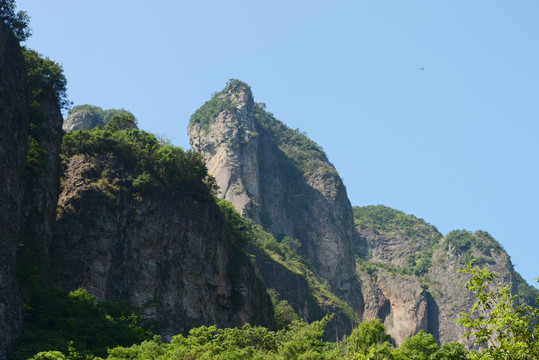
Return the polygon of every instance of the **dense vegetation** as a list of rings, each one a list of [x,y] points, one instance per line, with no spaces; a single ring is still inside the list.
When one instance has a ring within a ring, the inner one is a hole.
[[[420,237],[429,239],[439,234],[434,226],[422,219],[410,214],[406,214],[398,210],[382,205],[369,205],[371,206],[353,207],[354,219],[355,226],[361,229],[370,229],[376,232],[394,236],[399,235],[405,237]]]
[[[522,305],[536,306],[536,299],[539,298],[539,289],[527,283],[517,271],[513,271],[513,275],[517,284],[517,291],[519,296],[519,300]]]
[[[169,343],[143,329],[126,304],[98,303],[82,289],[66,294],[56,290],[42,291],[35,298],[36,302],[27,305],[26,318],[26,331],[18,347],[10,353],[10,359],[137,359],[363,359],[389,359],[397,360],[420,359],[431,360],[486,359],[539,359],[539,309],[524,305],[516,305],[518,297],[510,295],[509,287],[493,288],[491,284],[497,275],[469,264],[462,272],[471,275],[465,287],[474,293],[477,301],[469,311],[462,313],[458,323],[466,329],[466,336],[473,339],[481,347],[480,351],[468,351],[459,343],[447,343],[440,347],[431,335],[421,331],[396,347],[378,318],[359,323],[348,337],[334,343],[323,340],[324,329],[331,317],[308,324],[293,317],[278,331],[271,331],[263,327],[246,325],[241,328],[218,329],[214,326],[207,326],[191,329],[188,336],[177,335]]]
[[[445,243],[446,249],[453,248],[458,254],[462,255],[461,264],[465,265],[475,258],[476,265],[482,265],[486,263],[492,264],[493,260],[490,258],[491,252],[496,253],[500,253],[503,249],[501,245],[488,233],[480,230],[474,233],[468,231],[463,229],[464,230],[455,230],[448,233],[445,237]]]
[[[237,113],[237,108],[229,97],[226,96],[226,87],[223,91],[213,94],[211,99],[205,103],[198,109],[195,112],[190,119],[189,126],[193,126],[198,123],[206,134],[209,131],[210,127],[215,121],[216,117],[223,111],[229,111],[233,113]]]
[[[442,234],[440,234],[434,226],[421,219],[383,205],[372,205],[374,206],[353,207],[354,221],[356,228],[360,231],[367,231],[375,234],[393,238],[395,237],[400,238],[411,244],[418,244],[419,251],[409,255],[404,266],[396,266],[380,262],[374,261],[368,258],[364,259],[357,257],[360,270],[368,273],[375,281],[377,268],[383,268],[391,273],[395,273],[405,275],[413,275],[418,277],[424,287],[428,287],[430,282],[427,273],[432,263],[432,256],[434,249],[442,238]]]
[[[123,160],[134,175],[132,184],[135,190],[141,195],[150,188],[161,187],[172,187],[187,183],[192,185],[192,189],[200,189],[203,184],[214,191],[212,178],[208,175],[206,167],[200,154],[192,151],[184,151],[179,147],[173,146],[156,138],[153,134],[136,129],[115,131],[96,129],[91,131],[81,130],[69,132],[64,136],[62,146],[62,157],[67,158],[77,155],[96,156],[110,154]]]
[[[44,96],[47,96],[55,100],[61,108],[66,109],[72,104],[67,97],[67,81],[63,73],[63,67],[59,64],[40,54],[33,50],[23,48],[23,53],[28,72],[28,81],[29,97],[38,100]]]
[[[56,321],[71,333],[64,332],[59,344],[50,344],[40,343],[36,346],[20,347],[11,355],[13,359],[23,358],[32,350],[44,346],[32,359],[90,359],[94,358],[119,359],[285,359],[437,359],[464,359],[466,354],[464,347],[457,343],[449,343],[439,347],[432,335],[421,332],[405,341],[400,347],[395,347],[384,326],[377,320],[371,320],[361,323],[350,335],[338,343],[323,341],[324,329],[330,317],[308,324],[300,320],[292,320],[287,327],[277,331],[271,331],[263,327],[246,325],[241,328],[218,329],[214,326],[207,326],[191,329],[188,336],[178,335],[169,342],[164,342],[157,336],[152,337],[146,332],[132,323],[127,325],[124,317],[120,319],[102,316],[105,305],[97,304],[82,291],[69,296],[75,297],[74,303],[69,305],[68,315],[72,315],[71,308],[75,308],[75,317],[67,318],[62,315]],[[133,337],[146,338],[141,343],[126,347],[119,341],[132,341]],[[117,340],[119,346],[111,347],[104,356],[101,345]],[[44,314],[45,319],[58,314],[52,311]],[[83,342],[64,342],[71,337]],[[101,335],[95,337],[87,336],[96,332]],[[95,346],[88,346],[92,341],[100,344]],[[56,335],[61,332],[54,330],[52,334]],[[114,329],[118,332],[106,332]]]
[[[474,267],[470,264],[460,272],[470,275],[470,279],[466,283],[464,287],[475,294],[476,301],[468,312],[463,312],[457,322],[466,329],[465,337],[473,339],[481,349],[480,353],[473,353],[469,354],[469,359],[539,359],[539,307],[533,307],[529,305],[518,304],[518,296],[511,296],[511,290],[508,286],[501,288],[493,288],[492,284],[498,275],[485,269]],[[536,298],[536,305],[539,305],[539,298]]]
[[[94,355],[103,357],[107,355],[107,348],[118,346],[128,346],[152,338],[150,332],[142,327],[129,305],[120,303],[106,302],[97,303],[94,298],[83,289],[76,290],[68,294],[54,288],[44,289],[34,286],[25,307],[25,330],[16,349],[10,353],[10,359],[17,360],[27,359],[42,351],[58,351],[65,354],[70,354],[74,358]]]

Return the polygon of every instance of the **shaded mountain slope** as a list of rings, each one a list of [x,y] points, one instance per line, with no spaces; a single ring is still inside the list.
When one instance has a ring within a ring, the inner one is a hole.
[[[25,69],[24,64],[18,43],[0,18],[0,133],[1,137],[0,148],[0,200],[2,204],[0,208],[0,245],[2,249],[0,253],[0,296],[0,358],[5,357],[5,349],[12,344],[20,332],[22,325],[22,302],[16,277],[16,254],[20,231],[23,221],[24,177],[28,130],[24,117],[25,103]]]
[[[35,52],[21,47],[4,21],[0,19],[0,193],[0,244],[2,251],[0,258],[0,358],[5,357],[5,351],[17,338],[21,330],[23,318],[22,305],[27,293],[21,293],[21,283],[38,275],[46,282],[48,276],[46,245],[51,237],[58,194],[59,172],[59,149],[62,133],[61,128],[62,120],[60,109],[65,93],[65,78],[59,65]],[[6,4],[2,11],[12,4]]]

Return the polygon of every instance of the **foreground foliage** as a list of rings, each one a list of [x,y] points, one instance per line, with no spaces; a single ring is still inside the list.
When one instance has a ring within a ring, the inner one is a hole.
[[[463,317],[457,321],[462,326],[467,329],[465,336],[474,339],[477,345],[483,349],[480,353],[474,353],[470,355],[471,359],[539,359],[539,309],[526,305],[517,305],[517,296],[512,296],[509,286],[492,289],[492,284],[497,275],[485,269],[480,269],[473,267],[471,262],[462,272],[471,275],[470,280],[464,286],[475,294],[476,301],[470,311],[461,313]],[[539,302],[539,297],[535,300]]]
[[[30,295],[30,299],[25,306],[25,330],[16,349],[11,353],[9,358],[13,360],[26,359],[39,352],[47,351],[67,354],[71,354],[71,358],[83,357],[106,356],[108,348],[120,345],[129,346],[151,338],[151,333],[141,327],[133,311],[127,304],[108,302],[96,303],[95,298],[82,289],[67,293],[53,288],[44,290],[34,287]]]
[[[279,331],[272,331],[263,327],[246,324],[241,328],[219,329],[213,325],[191,329],[187,336],[179,335],[167,342],[143,329],[126,305],[109,303],[96,303],[94,298],[83,290],[78,290],[68,295],[57,290],[35,294],[27,308],[26,323],[27,328],[17,349],[10,354],[10,359],[162,359],[348,359],[431,360],[492,359],[496,360],[539,359],[539,346],[537,342],[539,334],[539,309],[517,304],[517,296],[511,296],[509,288],[491,288],[496,275],[485,269],[480,269],[469,264],[462,272],[471,276],[465,287],[474,293],[477,301],[469,312],[464,312],[457,322],[467,330],[465,336],[473,338],[482,351],[467,351],[462,344],[454,342],[438,345],[433,336],[422,331],[406,340],[397,348],[379,319],[368,320],[359,324],[349,336],[336,343],[323,341],[325,327],[332,317],[327,317],[309,324],[293,316]]]
[[[408,339],[398,348],[392,345],[384,327],[379,320],[372,320],[362,323],[349,337],[337,343],[323,341],[324,328],[330,318],[326,318],[308,324],[300,320],[293,321],[288,328],[277,331],[271,331],[266,328],[247,324],[240,328],[219,329],[214,326],[204,326],[190,330],[189,336],[177,335],[169,342],[164,342],[158,335],[139,344],[128,347],[119,346],[109,350],[106,358],[111,360],[128,359],[136,360],[157,359],[277,359],[281,360],[298,359],[410,359],[456,360],[465,358],[465,351],[462,345],[455,343],[447,344],[439,348],[433,337],[422,332]],[[71,346],[67,351],[45,351],[37,354],[31,359],[100,359],[87,352],[83,353]]]

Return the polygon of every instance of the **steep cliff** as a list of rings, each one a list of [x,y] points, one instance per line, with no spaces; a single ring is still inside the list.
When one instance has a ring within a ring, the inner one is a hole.
[[[160,145],[153,135],[135,130],[112,134],[105,132],[74,132],[64,140],[64,170],[62,191],[58,205],[56,230],[50,249],[55,282],[63,289],[70,290],[82,287],[100,300],[127,301],[139,308],[144,319],[156,322],[158,332],[169,338],[199,325],[238,326],[247,322],[272,327],[273,319],[272,305],[264,285],[257,276],[246,254],[235,243],[224,217],[204,183],[205,167],[194,153],[184,153],[181,149]],[[87,144],[94,143],[93,147],[77,147],[79,136],[88,136]]]
[[[16,253],[23,216],[24,182],[25,161],[27,146],[28,128],[25,119],[25,91],[24,86],[26,77],[24,63],[19,45],[9,30],[0,18],[0,204],[0,246],[2,250],[0,254],[0,358],[4,358],[6,354],[6,348],[11,345],[20,332],[22,325],[22,303],[16,278]]]
[[[38,276],[45,282],[48,278],[46,244],[50,241],[58,194],[59,166],[59,154],[62,132],[61,128],[62,122],[58,95],[65,90],[65,81],[59,65],[45,58],[33,51],[21,48],[9,30],[0,20],[0,99],[1,137],[0,146],[2,183],[0,197],[2,204],[0,218],[0,239],[3,249],[1,261],[0,288],[1,286],[0,327],[4,328],[0,333],[0,359],[4,354],[5,350],[19,335],[22,323],[22,305],[19,293],[21,283],[25,287],[29,285],[29,279]],[[14,278],[17,271],[19,279]]]
[[[20,268],[26,266],[30,263],[37,268],[42,283],[50,282],[48,262],[47,246],[51,241],[59,193],[60,175],[60,148],[63,133],[62,128],[63,119],[57,97],[39,82],[32,81],[31,76],[29,83],[31,91],[27,91],[27,118],[29,122],[29,148],[26,159],[25,188],[24,226],[21,236],[21,242],[24,246],[19,247]],[[29,268],[20,270],[28,272]]]
[[[416,334],[421,330],[428,332],[428,294],[423,288],[417,278],[408,275],[391,273],[385,269],[380,268],[370,274],[364,271],[358,265],[358,276],[361,281],[362,290],[365,297],[365,306],[364,319],[370,319],[377,318],[381,319],[387,330],[397,344],[401,344],[406,339]]]
[[[301,245],[298,251],[301,255],[310,260],[317,273],[327,280],[334,292],[349,302],[357,313],[362,314],[363,301],[355,275],[355,266],[352,249],[353,227],[353,215],[344,185],[320,147],[299,132],[288,128],[266,111],[263,104],[254,103],[250,87],[237,80],[231,80],[225,89],[217,94],[193,114],[188,130],[191,146],[204,155],[209,172],[216,178],[220,197],[231,201],[239,212],[262,226],[279,240],[286,236],[300,241]]]

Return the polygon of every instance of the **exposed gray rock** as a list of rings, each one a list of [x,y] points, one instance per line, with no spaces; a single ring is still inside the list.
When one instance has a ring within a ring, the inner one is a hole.
[[[104,128],[114,115],[122,114],[126,114],[133,118],[134,122],[128,126],[131,129],[137,129],[136,120],[132,113],[124,109],[112,109],[104,110],[97,106],[89,105],[77,105],[70,110],[69,114],[65,120],[63,126],[66,132],[78,130],[91,130],[97,127]]]
[[[88,110],[81,110],[71,113],[65,120],[63,126],[66,132],[77,130],[91,130],[97,126],[104,127],[105,125],[103,118],[92,112]]]
[[[388,332],[395,340],[399,346],[405,339],[418,333],[420,330],[427,331],[428,317],[428,307],[427,294],[417,279],[411,276],[392,274],[383,269],[378,269],[375,274],[375,279],[364,273],[358,269],[358,275],[361,279],[362,291],[365,297],[365,308],[364,319],[376,318],[380,318],[387,328]]]
[[[74,156],[65,163],[64,182],[58,206],[57,230],[50,248],[55,281],[62,289],[71,290],[82,287],[100,300],[128,301],[140,309],[144,318],[158,322],[159,332],[167,338],[200,325],[216,325],[222,327],[240,326],[248,322],[255,325],[273,326],[273,312],[271,302],[263,284],[256,275],[253,267],[244,253],[234,247],[228,239],[224,217],[209,194],[192,193],[184,186],[166,190],[154,189],[142,198],[134,195],[130,187],[133,178],[120,159],[104,156],[93,158],[85,156]]]

